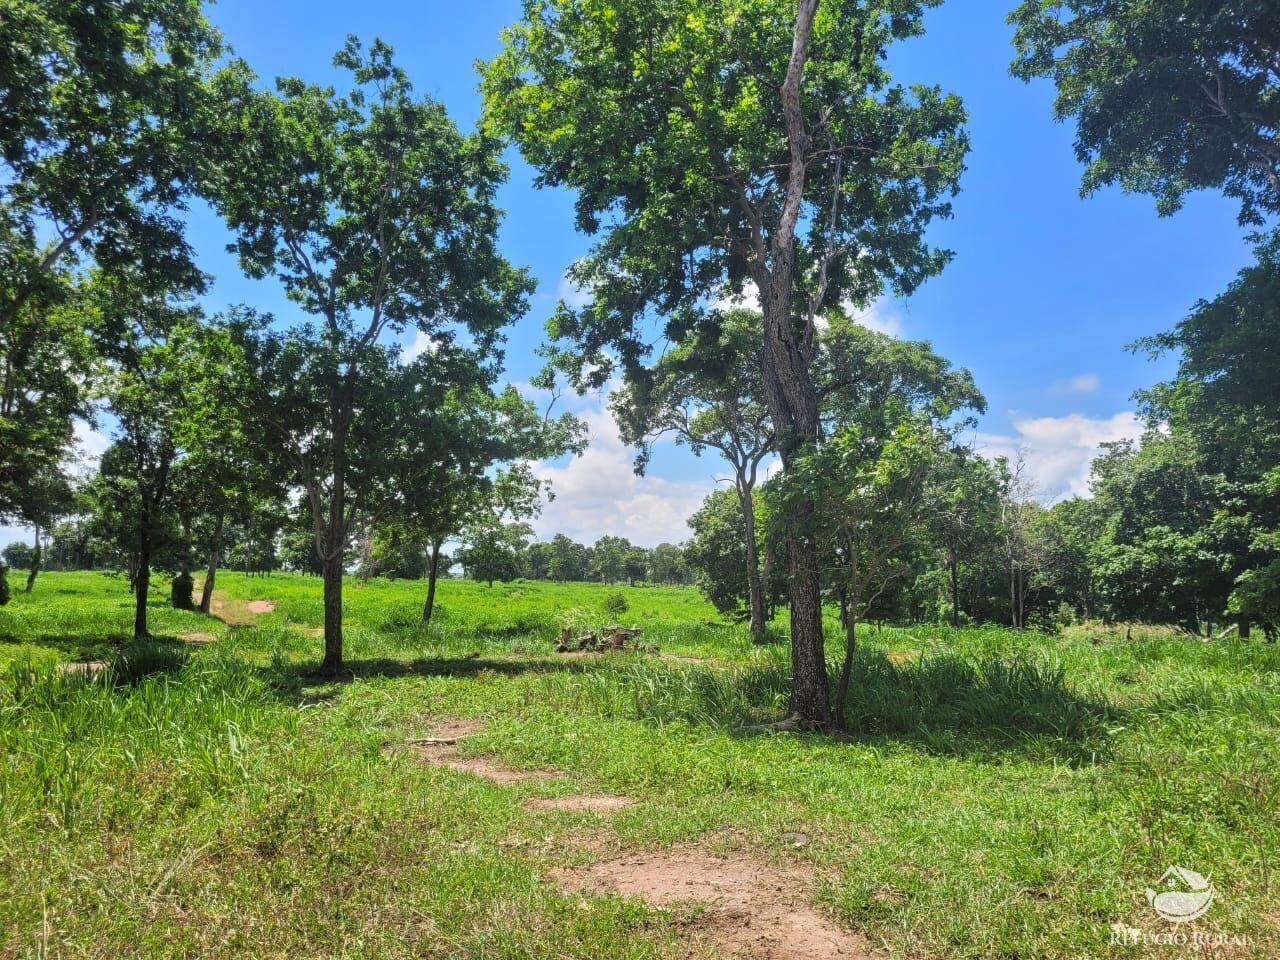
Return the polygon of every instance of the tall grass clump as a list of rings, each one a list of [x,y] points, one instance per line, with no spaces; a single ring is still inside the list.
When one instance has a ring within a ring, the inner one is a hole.
[[[212,654],[184,664],[185,656],[157,643],[128,648],[103,672],[65,672],[52,665],[13,664],[0,684],[0,832],[19,833],[52,824],[67,831],[99,818],[145,820],[163,809],[188,808],[249,779],[253,737],[267,727],[293,729],[295,721],[245,662],[231,656]]]

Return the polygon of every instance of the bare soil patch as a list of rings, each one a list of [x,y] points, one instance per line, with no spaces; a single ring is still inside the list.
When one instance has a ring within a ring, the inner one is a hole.
[[[706,909],[687,922],[693,947],[710,950],[712,955],[757,960],[868,960],[873,956],[865,939],[834,924],[812,905],[813,880],[811,871],[798,866],[778,867],[763,864],[743,854],[716,856],[701,849],[688,849],[627,855],[552,874],[557,883],[568,890],[591,895],[610,893],[639,897],[657,908],[697,903]]]
[[[211,604],[211,614],[233,628],[256,625],[258,616],[274,611],[277,603],[267,600],[243,600],[228,598],[215,591]]]
[[[474,774],[501,785],[506,785],[533,780],[552,780],[559,775],[557,771],[547,770],[518,770],[510,768],[493,758],[482,756],[464,756],[456,747],[457,741],[480,731],[484,726],[483,721],[469,720],[451,720],[437,726],[431,737],[418,741],[411,741],[411,747],[420,761],[432,765]]]
[[[627,797],[615,795],[594,794],[530,799],[525,804],[526,808],[534,810],[550,810],[580,812],[593,812],[604,813],[613,812],[633,805],[635,801]]]

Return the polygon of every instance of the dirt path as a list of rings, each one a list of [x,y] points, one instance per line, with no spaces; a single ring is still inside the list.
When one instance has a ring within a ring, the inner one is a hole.
[[[561,775],[557,770],[518,770],[507,767],[493,758],[482,756],[463,756],[456,746],[456,742],[485,728],[483,721],[465,720],[451,720],[435,728],[431,737],[410,744],[421,762],[431,765],[474,774],[497,784],[506,785],[533,780],[551,780]]]
[[[870,960],[873,955],[865,939],[834,924],[812,905],[813,872],[800,866],[773,867],[742,853],[718,856],[694,847],[663,852],[623,855],[575,869],[556,871],[552,877],[562,888],[589,895],[613,893],[637,897],[659,908],[693,902],[705,906],[706,910],[687,922],[688,934],[697,946],[711,949],[712,955],[757,960]]]
[[[618,795],[598,794],[587,794],[545,798],[533,798],[525,802],[526,809],[535,810],[551,810],[581,812],[610,813],[632,806],[635,801],[630,798]]]

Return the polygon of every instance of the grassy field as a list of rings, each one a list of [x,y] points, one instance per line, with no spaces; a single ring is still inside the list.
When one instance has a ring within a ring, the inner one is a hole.
[[[630,607],[618,620],[640,626],[659,653],[562,656],[551,651],[559,627],[604,625],[605,586],[444,582],[431,629],[419,627],[422,584],[376,582],[346,590],[350,679],[317,680],[320,582],[299,576],[219,577],[221,621],[167,609],[161,592],[151,605],[155,643],[120,645],[132,621],[125,582],[99,574],[47,574],[0,612],[0,956],[23,957],[674,957],[716,953],[706,906],[660,907],[633,896],[582,893],[568,878],[628,856],[694,851],[803,878],[805,905],[855,938],[849,956],[1044,958],[1174,956],[1193,947],[1112,944],[1116,924],[1136,934],[1235,938],[1198,956],[1278,957],[1280,942],[1280,647],[1229,640],[1214,643],[1163,632],[1076,629],[1060,637],[995,629],[889,628],[864,634],[854,682],[852,739],[748,731],[786,707],[786,645],[752,646],[743,628],[722,623],[692,589],[622,588]],[[1174,863],[1209,876],[1217,896],[1205,917],[1177,927],[1157,917],[1143,893]],[[554,800],[589,795],[634,801],[613,811],[560,809]],[[447,726],[462,733],[448,755],[408,743]],[[477,774],[485,765],[507,773],[497,782]]]

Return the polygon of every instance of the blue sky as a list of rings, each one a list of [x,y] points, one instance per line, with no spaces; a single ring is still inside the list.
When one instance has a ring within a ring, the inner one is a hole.
[[[1026,448],[1032,473],[1046,499],[1082,491],[1097,443],[1134,433],[1132,393],[1171,372],[1172,360],[1154,363],[1124,351],[1126,343],[1172,326],[1197,300],[1220,292],[1250,255],[1232,203],[1214,195],[1196,195],[1176,217],[1159,219],[1149,198],[1109,191],[1084,201],[1078,194],[1080,167],[1073,157],[1071,126],[1054,123],[1048,83],[1026,85],[1008,75],[1011,47],[1002,4],[951,1],[927,15],[927,34],[897,47],[890,65],[901,82],[939,84],[962,95],[969,110],[972,151],[953,219],[934,228],[933,240],[955,251],[955,262],[908,301],[877,303],[865,319],[869,324],[905,337],[931,340],[944,355],[973,371],[991,406],[973,440],[987,454]],[[498,51],[500,29],[519,15],[518,1],[486,0],[463,5],[377,0],[357,4],[312,0],[224,0],[209,9],[212,20],[265,80],[293,74],[318,82],[341,81],[330,60],[348,33],[389,41],[419,91],[441,99],[460,126],[473,126],[481,110],[473,63]],[[560,530],[584,541],[615,532],[647,545],[686,537],[685,519],[723,474],[721,465],[670,446],[660,451],[645,479],[636,477],[598,396],[573,401],[590,423],[595,443],[583,459],[542,467],[559,494],[536,525],[542,535]],[[512,149],[510,179],[500,198],[506,214],[501,247],[513,262],[529,267],[539,283],[529,314],[512,328],[507,351],[509,379],[526,381],[534,371],[543,324],[564,288],[563,272],[588,246],[573,228],[569,194],[533,188],[533,173]],[[207,305],[215,310],[239,301],[254,304],[285,319],[298,315],[274,281],[249,282],[224,248],[229,236],[212,212],[194,209],[189,234],[203,268],[216,277]]]

